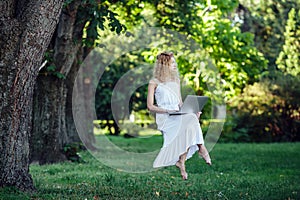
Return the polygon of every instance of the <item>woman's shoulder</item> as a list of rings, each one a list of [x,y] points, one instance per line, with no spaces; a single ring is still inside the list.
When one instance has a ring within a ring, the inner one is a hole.
[[[166,82],[170,83],[175,84],[177,85],[180,85],[180,79],[174,78],[176,79],[173,79]]]
[[[176,79],[175,77],[175,82],[179,84],[180,84],[180,78],[178,76]]]
[[[152,78],[149,82],[149,84],[153,84],[157,85],[161,83],[158,79],[154,78]]]

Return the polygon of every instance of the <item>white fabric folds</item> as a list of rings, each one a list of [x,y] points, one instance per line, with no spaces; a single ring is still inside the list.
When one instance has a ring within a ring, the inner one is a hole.
[[[162,147],[153,164],[154,169],[155,168],[173,165],[179,160],[179,156],[186,152],[188,149],[187,159],[191,158],[194,153],[199,150],[197,144],[204,144],[203,136],[197,116],[193,113],[189,114],[179,115],[174,115],[170,116],[167,114],[156,114],[156,121],[158,129],[162,132],[164,141]],[[155,94],[155,98],[157,103],[159,107],[166,109],[177,109],[180,101],[179,94],[180,86],[175,82],[167,82],[165,83],[159,83],[156,89]]]

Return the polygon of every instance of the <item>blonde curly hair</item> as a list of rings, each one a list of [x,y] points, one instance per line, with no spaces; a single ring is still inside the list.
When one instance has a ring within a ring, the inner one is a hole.
[[[174,81],[178,81],[179,79],[179,73],[177,67],[176,67],[175,71],[174,69],[171,69],[172,62],[172,58],[175,60],[174,56],[172,52],[164,52],[157,55],[156,60],[154,67],[153,75],[154,79],[158,80],[160,82]],[[177,65],[176,62],[174,63]]]

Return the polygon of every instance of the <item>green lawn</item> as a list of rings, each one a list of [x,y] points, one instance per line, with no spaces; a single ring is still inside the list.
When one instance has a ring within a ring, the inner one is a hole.
[[[231,199],[300,199],[300,143],[251,144],[227,144],[217,143],[211,153],[213,166],[207,166],[202,159],[199,159],[196,155],[187,161],[186,165],[189,176],[188,181],[182,181],[177,168],[173,166],[146,173],[128,173],[119,171],[104,165],[87,152],[80,153],[86,162],[81,164],[67,162],[59,164],[41,166],[32,164],[30,169],[37,189],[37,193],[33,195],[23,194],[11,188],[0,189],[0,199],[104,199]],[[134,139],[127,139],[120,137],[111,137],[110,139],[116,144],[127,150],[140,152],[160,147],[161,143],[161,136],[154,136],[147,139],[136,138]]]

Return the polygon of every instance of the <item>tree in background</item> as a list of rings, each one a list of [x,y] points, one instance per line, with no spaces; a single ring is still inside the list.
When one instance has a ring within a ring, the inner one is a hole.
[[[300,75],[300,10],[296,11],[293,7],[289,13],[287,22],[284,34],[285,40],[282,50],[279,55],[276,61],[278,68],[286,74],[289,74],[296,77]]]
[[[249,31],[255,35],[254,42],[259,51],[263,53],[265,57],[269,62],[268,67],[268,71],[272,72],[272,71],[276,70],[276,60],[281,50],[281,48],[285,41],[284,35],[285,29],[285,25],[288,19],[288,14],[292,8],[300,8],[300,2],[297,0],[288,0],[290,1],[280,0],[276,1],[270,0],[240,0],[240,9],[237,10],[237,13],[242,20],[245,22],[241,24],[241,29],[244,31]]]
[[[66,149],[68,150],[71,144],[81,142],[74,124],[72,109],[72,93],[76,76],[82,62],[89,53],[96,45],[96,40],[99,36],[98,32],[99,28],[104,29],[105,20],[109,22],[108,28],[112,31],[121,32],[124,28],[117,20],[114,13],[109,8],[110,3],[106,1],[101,3],[94,0],[83,1],[79,0],[73,1],[66,1],[57,27],[45,56],[46,65],[40,72],[37,81],[34,96],[33,129],[31,141],[31,162],[37,161],[41,164],[58,162],[68,159]],[[86,77],[77,77],[85,85],[81,89],[81,93],[89,98],[93,98],[90,89],[90,76],[94,73],[86,71]],[[93,145],[88,141],[93,141],[94,135],[89,132],[85,142],[88,148],[93,149]],[[86,105],[86,101],[81,103],[85,110],[87,115],[92,114],[90,110],[90,105]],[[92,122],[87,126],[93,126]]]
[[[10,0],[3,0],[0,3],[0,90],[1,97],[0,110],[0,187],[9,186],[15,186],[19,189],[25,191],[34,191],[34,187],[32,179],[29,173],[29,141],[31,130],[33,95],[34,86],[44,54],[46,50],[56,26],[63,2],[62,0],[52,0],[46,1],[36,0],[32,1],[22,0],[18,1]]]
[[[289,13],[283,37],[284,41],[282,48],[278,49],[278,43],[273,44],[273,52],[282,50],[277,58],[275,70],[268,71],[261,76],[261,81],[244,87],[243,93],[233,98],[230,102],[231,109],[228,123],[232,127],[226,126],[224,137],[230,141],[260,141],[269,142],[292,141],[299,141],[300,137],[298,132],[299,128],[300,114],[299,106],[300,91],[298,85],[300,84],[298,79],[300,69],[299,64],[300,47],[299,32],[299,10],[292,8]],[[272,22],[275,24],[284,19],[280,18]],[[292,2],[287,3],[281,2],[282,4],[287,5]],[[287,8],[284,7],[286,13]]]

